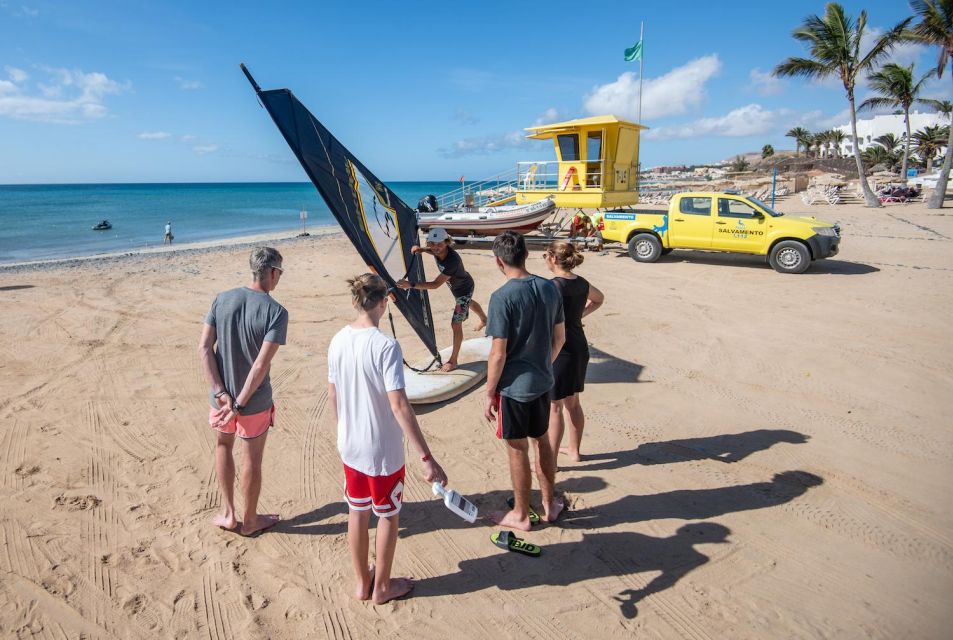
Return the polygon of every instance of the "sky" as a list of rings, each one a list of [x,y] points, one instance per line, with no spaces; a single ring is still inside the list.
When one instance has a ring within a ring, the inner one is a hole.
[[[624,50],[637,42],[644,21],[644,62],[641,159],[643,167],[714,162],[770,144],[777,149],[794,149],[785,132],[797,125],[816,131],[847,123],[847,103],[838,81],[818,82],[772,78],[771,70],[786,58],[807,53],[790,35],[806,16],[824,13],[824,2],[807,0],[778,3],[745,0],[668,3],[550,1],[545,3],[479,2],[229,2],[0,0],[0,184],[64,183],[307,181],[306,177],[238,67],[244,61],[263,89],[288,88],[366,165],[384,180],[477,180],[514,169],[517,162],[555,159],[550,144],[524,139],[526,126],[607,113],[635,121],[639,99],[639,64],[624,62]],[[911,13],[904,0],[842,2],[851,16],[866,8],[872,33],[884,32]],[[936,64],[936,50],[907,44],[894,51],[893,61],[915,65],[918,77]],[[953,99],[951,76],[929,81],[925,96]]]

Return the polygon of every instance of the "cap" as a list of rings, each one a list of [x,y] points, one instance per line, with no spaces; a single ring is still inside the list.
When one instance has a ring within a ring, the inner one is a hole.
[[[444,228],[440,227],[434,227],[430,229],[430,230],[426,238],[426,242],[442,242],[448,240],[450,236]]]

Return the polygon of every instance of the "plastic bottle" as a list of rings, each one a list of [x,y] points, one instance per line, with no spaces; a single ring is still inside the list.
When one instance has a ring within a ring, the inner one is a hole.
[[[433,493],[438,496],[442,496],[445,506],[465,520],[471,523],[475,522],[478,511],[476,506],[454,490],[447,489],[438,482],[433,482]]]

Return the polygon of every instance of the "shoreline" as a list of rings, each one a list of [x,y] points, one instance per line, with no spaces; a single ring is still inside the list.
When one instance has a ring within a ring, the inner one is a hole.
[[[257,245],[266,242],[273,244],[283,244],[310,239],[331,237],[343,232],[335,225],[323,225],[313,227],[306,237],[291,231],[239,236],[171,245],[152,246],[134,250],[128,250],[97,254],[5,263],[0,263],[0,273],[14,273],[26,271],[44,271],[62,268],[70,268],[103,262],[118,262],[178,253],[188,254],[210,253]]]

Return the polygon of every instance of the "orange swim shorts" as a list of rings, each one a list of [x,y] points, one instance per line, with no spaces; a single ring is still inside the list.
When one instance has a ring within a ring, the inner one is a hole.
[[[238,415],[220,428],[213,425],[230,410],[228,408],[216,409],[210,407],[209,418],[209,423],[212,428],[220,432],[228,434],[235,434],[244,439],[253,439],[265,433],[274,424],[275,408],[273,404],[270,409],[258,413],[247,415]]]

